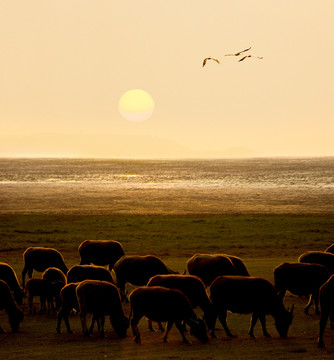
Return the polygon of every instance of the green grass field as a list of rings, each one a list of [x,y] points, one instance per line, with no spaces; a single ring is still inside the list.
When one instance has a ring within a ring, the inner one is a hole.
[[[264,277],[273,281],[273,268],[283,261],[297,261],[299,255],[308,250],[324,250],[334,242],[334,216],[308,215],[181,215],[90,215],[49,215],[45,214],[23,215],[3,214],[0,218],[0,245],[1,261],[11,264],[17,273],[20,281],[23,266],[22,253],[28,246],[44,246],[53,247],[61,251],[69,267],[79,262],[77,247],[84,239],[113,239],[122,242],[126,254],[157,254],[172,268],[183,273],[187,259],[197,252],[208,253],[227,253],[239,256],[245,261],[251,275]],[[40,315],[31,316],[25,310],[25,318],[17,334],[8,333],[0,335],[0,359],[103,359],[107,358],[128,359],[267,359],[331,359],[334,355],[334,332],[327,328],[325,335],[326,349],[318,349],[316,343],[319,319],[311,308],[309,316],[304,314],[305,299],[288,294],[284,300],[287,307],[295,303],[295,316],[287,339],[279,339],[271,317],[267,317],[268,330],[273,337],[269,339],[263,338],[260,323],[255,327],[257,339],[250,339],[247,333],[250,319],[250,315],[229,314],[228,322],[231,329],[238,337],[230,340],[218,324],[217,338],[204,345],[188,335],[193,344],[183,345],[175,327],[171,331],[168,344],[163,344],[161,332],[149,333],[144,318],[139,325],[143,340],[141,345],[133,343],[131,330],[129,329],[127,339],[118,340],[109,323],[106,324],[107,339],[100,339],[96,330],[92,338],[83,338],[79,316],[71,318],[71,325],[76,334],[56,334],[56,316]],[[10,330],[6,313],[1,311],[0,322],[5,329]],[[130,310],[126,303],[125,310],[128,315]],[[38,278],[41,273],[34,273]]]

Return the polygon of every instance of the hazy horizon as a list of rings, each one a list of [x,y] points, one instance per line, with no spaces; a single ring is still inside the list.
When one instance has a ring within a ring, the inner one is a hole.
[[[330,45],[334,36],[332,16],[334,5],[332,1],[297,0],[293,1],[256,0],[252,1],[238,0],[232,2],[217,0],[202,1],[126,0],[119,2],[104,0],[97,3],[87,0],[61,0],[52,2],[15,0],[1,1],[0,24],[0,44],[2,51],[0,62],[0,157],[57,157],[146,158],[293,157],[334,156],[334,108],[332,104],[334,89],[334,47]],[[124,93],[132,89],[143,89],[151,95],[154,101],[154,111],[147,120],[137,123],[124,119],[118,109],[119,100]],[[249,58],[240,63],[238,57],[224,55],[242,50],[251,47],[248,53],[264,59]],[[221,64],[210,61],[203,67],[203,59],[209,56],[219,58]]]

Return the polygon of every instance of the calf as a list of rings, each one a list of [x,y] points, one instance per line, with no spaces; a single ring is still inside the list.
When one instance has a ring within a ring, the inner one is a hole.
[[[56,309],[60,308],[59,307],[60,301],[59,295],[61,290],[64,285],[64,282],[49,282],[48,280],[36,278],[32,278],[27,281],[25,289],[28,298],[29,312],[32,314],[36,314],[36,310],[33,303],[34,297],[39,296],[40,298],[40,310],[39,314],[45,313],[46,309],[46,301],[48,304],[48,313],[51,314],[51,311],[55,310],[53,306],[53,298],[57,299],[56,300]]]
[[[303,311],[307,314],[312,302],[314,302],[316,314],[320,314],[318,307],[319,289],[328,279],[330,276],[329,270],[324,266],[319,264],[299,263],[282,263],[274,269],[275,288],[277,289],[279,297],[283,300],[284,297],[287,290],[291,292],[292,294],[300,296],[309,296],[309,301]]]
[[[167,327],[163,339],[165,343],[167,341],[168,334],[174,322],[182,337],[183,343],[189,343],[185,336],[181,322],[184,321],[190,326],[190,333],[204,343],[208,341],[205,324],[204,324],[203,320],[198,319],[188,299],[181,291],[174,289],[170,289],[158,286],[154,286],[152,287],[143,287],[133,290],[130,295],[131,311],[133,314],[131,321],[131,325],[135,342],[139,343],[141,342],[139,330],[137,325],[142,317],[145,316],[152,321],[160,322],[167,321]]]
[[[205,286],[201,279],[197,277],[192,275],[187,275],[174,274],[170,275],[157,275],[151,278],[146,286],[160,286],[172,289],[176,289],[181,291],[188,299],[193,309],[200,307],[204,314],[204,319],[209,329],[213,328],[215,321],[215,317],[213,313],[213,309],[212,304],[206,292]]]
[[[122,246],[119,242],[112,240],[86,240],[79,245],[78,249],[81,259],[80,265],[90,264],[101,265],[103,266],[108,265],[111,271],[116,262],[124,255],[124,251]]]
[[[129,324],[129,319],[125,316],[121,301],[119,292],[115,285],[105,281],[91,280],[85,280],[78,285],[76,289],[77,298],[79,306],[81,322],[84,335],[88,336],[90,334],[86,325],[86,319],[87,313],[91,313],[95,319],[100,321],[101,326],[100,331],[100,336],[105,337],[104,328],[104,319],[105,315],[109,315],[111,324],[116,333],[119,338],[124,338]]]
[[[233,337],[226,323],[227,311],[235,313],[245,314],[252,313],[251,325],[249,331],[249,336],[254,337],[253,331],[258,318],[262,326],[264,336],[270,337],[265,325],[265,315],[270,314],[274,317],[276,329],[281,337],[286,337],[290,325],[292,321],[292,314],[293,310],[287,311],[278,296],[275,288],[270,282],[264,279],[255,277],[233,276],[220,276],[214,280],[210,288],[210,294],[212,303],[218,317],[227,335]],[[214,329],[210,335],[215,336]]]
[[[22,283],[23,289],[25,286],[25,275],[28,273],[29,278],[31,278],[34,270],[42,272],[50,267],[55,267],[63,271],[64,275],[68,270],[64,262],[63,256],[56,250],[52,248],[38,247],[30,247],[23,253],[24,267],[22,273]]]
[[[4,310],[8,313],[9,323],[13,332],[17,332],[20,324],[23,319],[24,316],[22,311],[20,310],[15,301],[9,287],[7,283],[2,280],[0,280],[0,310]],[[3,328],[0,325],[0,333],[4,332]]]

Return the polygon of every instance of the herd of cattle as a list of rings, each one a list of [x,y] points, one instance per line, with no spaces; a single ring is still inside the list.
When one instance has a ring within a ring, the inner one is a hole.
[[[27,296],[29,312],[35,314],[34,297],[40,297],[40,313],[57,311],[57,332],[61,333],[61,323],[63,319],[68,332],[72,333],[69,320],[72,311],[79,312],[84,335],[91,335],[96,321],[101,337],[104,337],[104,325],[105,315],[109,316],[112,327],[119,338],[124,338],[128,328],[131,324],[135,342],[141,342],[140,333],[137,325],[144,316],[149,320],[149,329],[153,330],[151,321],[158,322],[160,330],[165,330],[160,322],[167,322],[163,340],[167,341],[168,333],[174,323],[182,337],[183,342],[188,343],[184,333],[185,327],[189,326],[191,334],[204,343],[208,341],[207,331],[215,338],[215,323],[218,318],[228,336],[233,336],[227,325],[227,311],[243,314],[252,314],[249,336],[254,337],[253,330],[258,319],[261,323],[264,336],[270,337],[265,324],[265,316],[269,314],[273,316],[276,329],[281,337],[286,337],[293,317],[293,307],[289,310],[285,308],[283,301],[286,291],[296,295],[310,297],[304,310],[306,314],[313,302],[316,313],[321,314],[320,319],[318,346],[324,347],[323,335],[329,316],[331,328],[334,329],[334,268],[334,244],[325,251],[310,251],[301,255],[296,263],[282,263],[274,269],[274,285],[267,280],[259,277],[251,277],[241,258],[224,254],[196,254],[189,259],[186,265],[189,275],[179,274],[168,267],[156,256],[125,255],[121,243],[111,240],[86,240],[78,248],[81,259],[80,265],[75,265],[68,270],[61,254],[56,249],[40,247],[30,247],[23,253],[24,265],[22,273],[22,288],[12,267],[8,263],[0,262],[0,309],[7,311],[12,332],[17,331],[24,315],[22,309],[23,297]],[[126,316],[123,307],[123,301],[129,301],[131,306],[130,317]],[[128,297],[125,290],[127,283],[137,286]],[[198,317],[193,310],[198,307],[204,312],[203,320]],[[32,278],[33,270],[43,272],[42,278]],[[87,314],[92,314],[92,321],[89,330],[86,323]],[[30,279],[25,283],[26,273]],[[112,277],[112,269],[116,280]],[[321,313],[318,305],[320,300]],[[4,331],[0,326],[0,332]]]

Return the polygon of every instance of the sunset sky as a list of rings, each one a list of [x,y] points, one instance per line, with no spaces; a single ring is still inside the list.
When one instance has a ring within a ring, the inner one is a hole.
[[[236,0],[232,1],[216,0],[199,1],[195,0],[89,0],[0,0],[0,156],[161,157],[297,156],[334,155],[334,44],[334,0]],[[154,112],[147,120],[139,122],[128,121],[120,115],[118,106],[121,96],[130,89],[143,89],[154,98]],[[252,55],[263,56],[263,60],[250,58],[238,63],[239,58],[223,56],[250,47]],[[203,59],[208,56],[217,57],[222,63],[209,62],[202,68]]]

